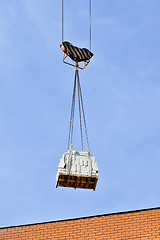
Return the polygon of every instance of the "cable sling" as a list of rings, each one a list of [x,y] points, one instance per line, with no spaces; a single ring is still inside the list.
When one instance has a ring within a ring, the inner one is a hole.
[[[68,146],[68,150],[71,149],[72,149],[73,131],[74,119],[75,105],[76,91],[76,86],[77,88],[78,96],[79,114],[80,126],[81,142],[81,147],[83,152],[83,140],[82,117],[83,116],[84,127],[85,129],[86,140],[88,152],[90,152],[89,148],[89,144],[87,130],[86,121],[85,117],[84,106],[82,96],[81,86],[80,83],[78,69],[76,69],[75,72],[74,85],[73,89],[72,102],[71,111],[70,122],[69,129]]]
[[[81,102],[81,106],[82,110],[84,123],[85,129],[86,139],[88,152],[90,152],[89,143],[87,131],[86,119],[85,118],[84,106],[82,96],[81,85],[80,87],[79,73],[77,72],[78,79],[79,89]]]
[[[80,93],[79,82],[79,78],[78,80],[78,96],[79,110],[80,126],[81,140],[81,144],[82,150],[83,152],[83,138],[82,125],[81,112],[81,100]],[[78,70],[77,72],[77,78],[78,76]]]
[[[71,109],[70,124],[69,130],[68,145],[68,151],[70,146],[72,149],[72,144],[73,132],[73,128],[74,116],[75,102],[76,87],[76,75],[75,73],[74,85],[73,89],[72,104]]]

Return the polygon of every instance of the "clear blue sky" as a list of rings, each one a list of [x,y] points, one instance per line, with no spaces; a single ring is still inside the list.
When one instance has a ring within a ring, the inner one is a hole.
[[[62,53],[59,47],[61,40],[61,0],[0,0],[0,226],[7,226],[70,218],[160,206],[160,63],[160,0],[142,0],[109,0],[93,1],[92,10],[93,14],[92,49],[94,56],[90,64],[80,75],[84,101],[91,153],[95,156],[99,167],[99,179],[96,191],[61,188],[55,188],[57,168],[62,154],[66,151],[67,145],[72,89],[74,76],[74,69],[62,63]],[[88,5],[86,0],[65,0],[65,39],[81,47],[89,47],[88,30]],[[74,149],[80,150],[78,127],[75,128],[74,143]]]

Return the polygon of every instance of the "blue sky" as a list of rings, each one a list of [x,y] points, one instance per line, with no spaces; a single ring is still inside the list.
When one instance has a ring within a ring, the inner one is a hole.
[[[62,63],[62,53],[59,47],[61,40],[61,1],[57,0],[4,0],[0,0],[0,159],[0,226],[7,226],[39,222],[63,219],[145,208],[156,207],[160,205],[160,140],[160,112],[159,108],[160,98],[160,15],[160,2],[148,0],[109,0],[93,1],[92,8],[92,49],[94,56],[90,64],[85,70],[80,72],[80,77],[85,108],[91,154],[95,156],[99,167],[99,179],[96,191],[61,188],[55,188],[57,168],[60,159],[67,147],[68,133],[72,91],[74,76],[74,69]],[[65,39],[80,47],[89,47],[88,30],[88,4],[86,0],[69,1],[65,0],[65,24],[64,29]],[[75,123],[74,149],[80,150],[80,138],[78,128],[78,123]]]

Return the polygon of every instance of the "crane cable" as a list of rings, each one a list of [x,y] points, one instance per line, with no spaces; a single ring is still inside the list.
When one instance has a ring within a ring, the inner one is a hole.
[[[64,21],[63,23],[64,19],[64,5],[63,0],[62,1],[62,42],[63,44],[64,36]]]
[[[91,4],[91,0],[89,0],[89,35],[90,47],[90,52],[91,50],[91,46],[92,34],[92,30],[91,15],[92,17],[91,8],[92,8]],[[62,0],[62,44],[64,40],[64,0]]]
[[[92,31],[91,18],[91,0],[89,0],[89,14],[90,28],[90,52],[91,50],[91,36],[92,32],[91,29]]]
[[[73,148],[72,147],[73,132],[74,118],[75,107],[76,89],[77,86],[78,94],[79,114],[80,124],[81,142],[81,147],[83,152],[83,139],[82,122],[82,115],[83,117],[84,124],[85,130],[86,140],[88,152],[90,153],[88,137],[87,130],[87,128],[85,116],[84,107],[81,88],[79,77],[78,69],[76,69],[75,72],[74,85],[73,89],[72,102],[71,110],[70,121],[69,131],[68,144],[68,150]]]

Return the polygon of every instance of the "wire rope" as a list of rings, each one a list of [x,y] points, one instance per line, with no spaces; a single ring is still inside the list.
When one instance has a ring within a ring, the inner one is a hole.
[[[91,50],[91,39],[92,41],[91,37],[92,33],[92,29],[91,16],[91,0],[89,0],[89,16],[90,30],[90,52]]]
[[[87,129],[86,121],[85,117],[84,106],[82,96],[81,86],[80,83],[78,70],[76,68],[75,73],[75,75],[73,91],[72,100],[71,112],[70,119],[69,133],[68,140],[68,150],[72,148],[73,133],[74,117],[75,107],[76,91],[76,86],[77,88],[78,96],[79,114],[80,126],[81,142],[81,147],[83,152],[83,140],[82,117],[83,116],[84,127],[85,131],[87,147],[87,148],[89,152],[89,143]]]
[[[83,137],[82,126],[81,111],[81,101],[80,92],[79,81],[77,85],[78,91],[78,98],[79,108],[79,112],[80,126],[81,141],[81,147],[83,152]],[[78,70],[77,72],[77,79],[78,77]]]
[[[79,75],[77,72],[78,80],[79,90],[80,94],[81,104],[83,116],[84,123],[85,129],[86,138],[88,151],[89,151],[89,143],[87,129],[86,121],[85,117],[84,106],[82,96],[81,86],[80,85]]]
[[[63,24],[64,18],[64,5],[63,0],[62,1],[62,43],[63,41],[64,37],[63,39],[64,31],[64,22]]]
[[[92,25],[91,18],[92,14],[91,9],[92,8],[91,4],[91,0],[89,0],[89,35],[90,49],[91,52],[92,35]],[[62,0],[62,43],[64,40],[64,0]]]
[[[73,130],[74,116],[75,102],[76,88],[76,72],[75,74],[74,85],[73,89],[72,102],[71,110],[70,121],[69,131],[68,142],[68,151],[69,149],[72,145],[73,134]]]

